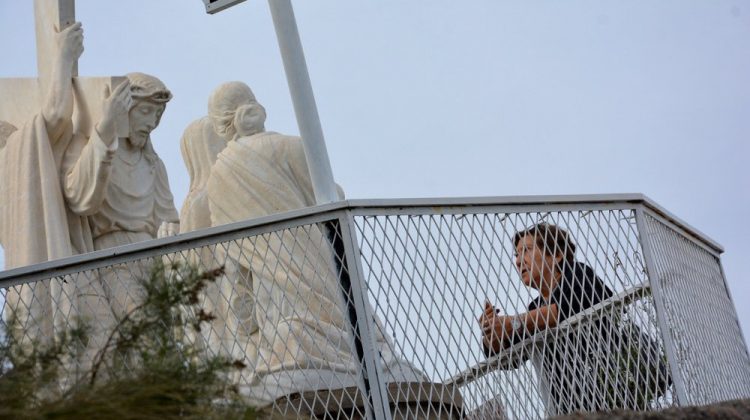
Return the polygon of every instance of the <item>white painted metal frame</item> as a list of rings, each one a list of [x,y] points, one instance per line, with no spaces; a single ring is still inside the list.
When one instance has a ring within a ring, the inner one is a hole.
[[[656,306],[657,319],[661,330],[668,361],[677,398],[680,404],[685,404],[688,400],[684,382],[680,372],[674,343],[669,332],[669,325],[665,313],[663,293],[661,287],[661,282],[651,280],[650,285]],[[655,278],[655,265],[652,253],[652,247],[648,233],[645,224],[643,208],[638,208],[636,215],[636,220],[642,246],[649,279]]]
[[[356,345],[361,347],[360,355],[363,383],[358,384],[366,400],[365,408],[369,418],[388,419],[391,413],[379,358],[373,345],[375,336],[371,323],[361,321],[373,319],[374,315],[368,307],[367,285],[364,278],[354,218],[402,215],[459,215],[490,213],[548,212],[618,210],[635,210],[637,231],[644,254],[648,278],[652,279],[654,264],[651,245],[644,219],[647,215],[663,223],[704,250],[717,257],[724,251],[719,245],[640,194],[618,194],[612,195],[415,199],[381,200],[356,200],[342,201],[180,235],[96,252],[11,270],[0,272],[0,287],[4,288],[126,262],[238,239],[314,223],[324,224],[334,230],[341,242],[337,252],[348,273],[348,284],[341,284],[353,298],[350,314]],[[650,283],[656,306],[658,324],[664,344],[678,402],[684,405],[689,399],[679,369],[679,364],[670,335],[659,282]],[[624,292],[609,301],[590,309],[573,319],[569,319],[561,327],[573,326],[579,318],[590,316],[606,306],[622,305],[639,293],[639,289]],[[488,365],[512,363],[512,360],[495,360],[490,358],[479,367],[455,375],[451,382],[458,385],[480,378]]]
[[[206,10],[206,12],[210,14],[214,14],[245,1],[246,0],[203,0]]]
[[[184,249],[206,245],[308,223],[317,223],[337,219],[342,210],[358,216],[404,214],[473,214],[491,211],[504,212],[633,209],[640,205],[651,215],[675,228],[686,237],[718,257],[724,250],[718,243],[664,209],[643,194],[609,194],[605,195],[562,195],[540,196],[476,197],[399,199],[369,199],[345,200],[182,234],[175,236],[108,249],[0,272],[0,287],[7,287],[40,279],[63,275],[73,272]]]
[[[385,382],[380,360],[377,354],[377,350],[374,346],[376,334],[373,330],[373,324],[367,320],[375,319],[375,314],[370,310],[362,272],[359,246],[353,227],[352,215],[347,213],[341,220],[346,220],[340,226],[343,239],[351,290],[355,307],[357,323],[352,327],[358,331],[361,339],[364,385],[365,395],[369,397],[369,403],[365,407],[375,419],[391,420],[391,414]]]

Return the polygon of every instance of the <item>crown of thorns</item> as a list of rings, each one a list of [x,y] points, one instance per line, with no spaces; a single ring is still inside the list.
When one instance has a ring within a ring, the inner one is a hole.
[[[130,89],[131,91],[131,97],[135,99],[145,100],[157,103],[165,103],[171,100],[172,96],[171,92],[166,87],[161,80],[153,76],[137,72],[126,74],[131,83]]]
[[[147,100],[152,102],[161,103],[165,103],[171,100],[172,96],[171,92],[167,90],[159,90],[155,91],[139,86],[131,86],[131,97],[138,99]]]

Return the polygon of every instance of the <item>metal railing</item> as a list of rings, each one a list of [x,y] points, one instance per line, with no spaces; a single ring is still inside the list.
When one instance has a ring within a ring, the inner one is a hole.
[[[91,346],[97,346],[96,331],[105,331],[142,296],[136,281],[156,262],[189,262],[209,270],[224,265],[226,274],[203,292],[203,306],[218,317],[207,329],[186,339],[198,341],[207,353],[242,358],[247,366],[236,379],[245,398],[269,412],[297,417],[368,418],[538,418],[571,412],[617,409],[648,410],[750,397],[750,360],[720,265],[721,247],[641,195],[576,196],[397,200],[350,200],[25,267],[0,273],[4,321],[12,314],[23,324],[14,332],[30,340],[52,335],[82,317],[96,323]],[[518,233],[542,223],[559,227],[577,246],[551,296],[544,300],[529,285],[533,266],[524,265],[525,250],[517,254]],[[488,301],[500,316],[526,314],[532,302],[538,307],[557,303],[555,322],[523,327],[505,340],[491,333],[485,336],[479,322]]]

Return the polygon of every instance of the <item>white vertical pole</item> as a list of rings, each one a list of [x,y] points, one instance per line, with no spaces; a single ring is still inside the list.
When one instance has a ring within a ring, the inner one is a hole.
[[[297,27],[294,14],[290,0],[268,0],[280,49],[288,83],[300,132],[302,138],[317,205],[338,201],[336,188],[312,89]]]

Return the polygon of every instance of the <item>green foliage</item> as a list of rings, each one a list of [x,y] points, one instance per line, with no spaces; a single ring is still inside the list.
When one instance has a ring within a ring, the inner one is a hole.
[[[200,273],[195,267],[181,265],[164,266],[161,262],[154,264],[149,277],[140,281],[144,296],[143,301],[123,316],[108,334],[105,344],[88,363],[83,360],[91,330],[85,322],[78,320],[75,327],[61,333],[48,343],[20,341],[16,336],[17,321],[10,319],[0,347],[0,418],[34,419],[39,418],[73,419],[85,418],[154,419],[255,418],[253,410],[242,402],[236,387],[227,379],[233,371],[245,367],[241,362],[208,355],[185,337],[199,333],[202,326],[214,317],[199,307],[199,295],[205,287],[223,273],[222,269]],[[71,366],[90,366],[82,373],[75,373]]]

